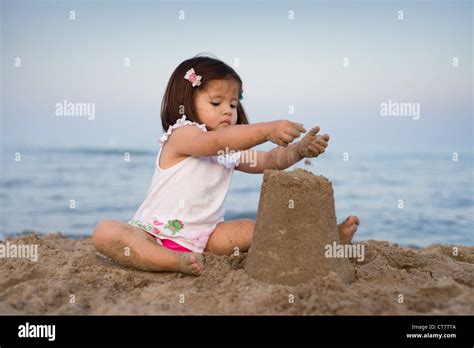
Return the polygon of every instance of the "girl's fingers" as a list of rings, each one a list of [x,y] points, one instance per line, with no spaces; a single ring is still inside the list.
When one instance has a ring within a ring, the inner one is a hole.
[[[289,143],[291,143],[293,141],[294,137],[292,137],[292,136],[285,133],[285,134],[282,135],[281,138],[282,141],[288,144]]]
[[[313,127],[305,136],[316,136],[316,135],[319,131],[320,130],[319,126],[315,126],[317,127]]]
[[[325,148],[328,146],[328,143],[324,140],[321,138],[316,140],[317,143]]]
[[[325,148],[322,146],[318,144],[315,144],[315,146],[319,152],[319,153],[323,153],[325,152]]]
[[[302,133],[306,133],[306,129],[304,128],[302,124],[294,122],[291,123],[293,124],[295,129],[300,132]]]
[[[330,138],[328,134],[326,133],[321,137],[327,141],[329,141]]]
[[[299,137],[301,133],[295,128],[291,128],[285,133],[288,134],[294,138],[298,138]]]
[[[311,145],[307,148],[310,150],[310,154],[313,156],[317,156],[319,153],[319,151],[313,146]]]

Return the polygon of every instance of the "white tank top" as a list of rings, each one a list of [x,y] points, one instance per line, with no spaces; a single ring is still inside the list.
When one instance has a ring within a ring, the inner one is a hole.
[[[204,132],[208,131],[205,125],[189,121],[184,114],[175,124],[169,127],[167,131],[160,139],[160,147],[155,164],[155,170],[145,199],[135,214],[134,219],[151,226],[152,234],[161,239],[169,239],[193,251],[202,253],[212,232],[218,223],[224,221],[225,207],[225,202],[234,169],[240,162],[240,151],[230,154],[215,156],[190,156],[169,168],[161,169],[159,165],[159,161],[163,146],[174,129],[182,126],[191,124],[197,126]]]

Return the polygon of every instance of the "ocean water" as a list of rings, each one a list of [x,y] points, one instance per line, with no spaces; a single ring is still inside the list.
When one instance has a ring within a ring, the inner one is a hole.
[[[375,239],[392,241],[401,244],[421,247],[434,243],[442,243],[474,245],[474,157],[472,151],[460,154],[458,161],[453,161],[451,153],[445,152],[420,153],[414,152],[392,153],[369,153],[352,156],[345,162],[341,154],[328,153],[312,161],[312,166],[305,166],[302,161],[291,168],[305,168],[318,175],[325,175],[333,184],[338,222],[351,214],[358,215],[362,221],[355,240]],[[102,219],[115,219],[126,221],[132,217],[144,198],[153,174],[156,151],[82,148],[72,149],[21,149],[21,160],[17,161],[14,154],[19,150],[3,149],[0,188],[0,239],[8,235],[16,235],[33,230],[42,233],[59,232],[72,237],[90,236],[94,225]],[[235,171],[226,205],[226,219],[256,218],[262,174],[248,174]],[[130,153],[130,161],[125,161],[125,151]]]

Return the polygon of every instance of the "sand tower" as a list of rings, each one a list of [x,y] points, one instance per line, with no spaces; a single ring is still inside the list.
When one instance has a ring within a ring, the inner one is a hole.
[[[348,258],[330,258],[325,256],[325,247],[334,243],[340,244],[337,228],[333,191],[330,181],[322,176],[315,176],[311,172],[299,169],[292,171],[265,170],[261,188],[257,220],[253,240],[246,260],[245,269],[252,277],[271,283],[294,285],[307,281],[318,276],[323,276],[333,271],[340,275],[343,282],[347,283],[355,279],[354,269]]]

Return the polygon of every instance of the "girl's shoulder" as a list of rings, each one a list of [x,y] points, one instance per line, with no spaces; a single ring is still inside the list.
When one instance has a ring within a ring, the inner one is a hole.
[[[187,120],[185,114],[184,116],[180,119],[173,125],[169,127],[167,132],[160,138],[160,146],[162,147],[161,154],[159,161],[159,167],[164,170],[170,168],[176,164],[190,156],[179,153],[175,150],[175,146],[176,142],[182,141],[186,138],[189,133],[184,129],[201,129],[202,133],[207,131],[205,124],[201,124]]]
[[[186,115],[184,115],[179,119],[177,120],[175,124],[170,126],[167,131],[160,139],[161,146],[162,146],[167,142],[174,130],[175,130],[184,126],[192,125],[197,127],[202,130],[200,131],[207,132],[207,128],[206,128],[205,124],[201,124],[186,119]],[[189,128],[191,127],[187,127],[185,128]]]
[[[165,170],[170,168],[189,157],[189,155],[186,155],[180,154],[174,150],[173,142],[174,141],[170,140],[163,146],[161,150],[161,154],[158,159],[158,164],[160,169]]]

